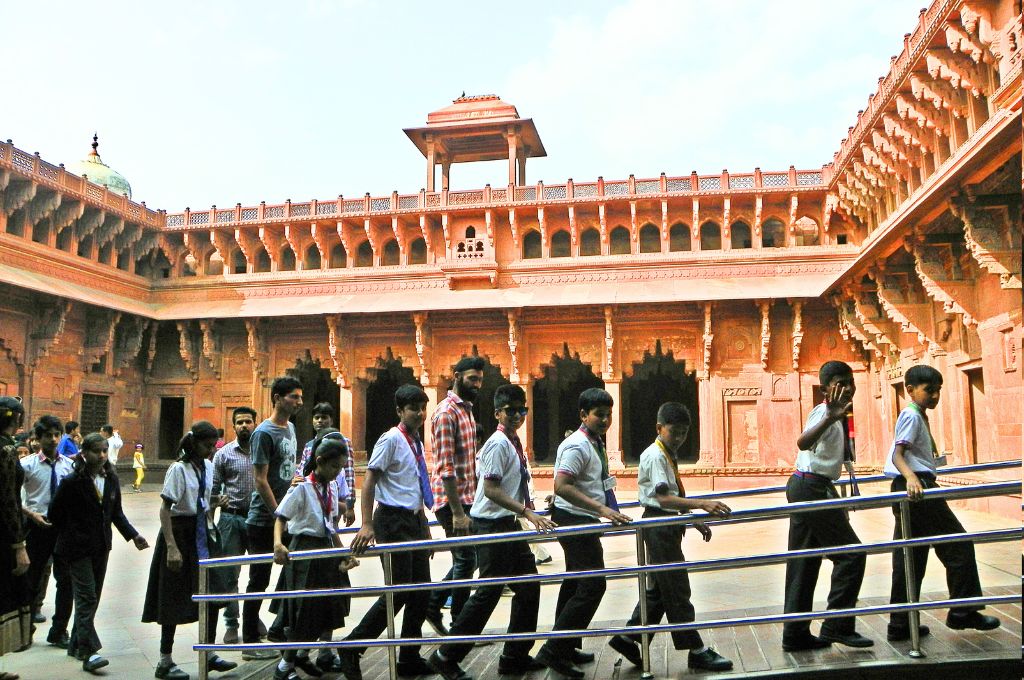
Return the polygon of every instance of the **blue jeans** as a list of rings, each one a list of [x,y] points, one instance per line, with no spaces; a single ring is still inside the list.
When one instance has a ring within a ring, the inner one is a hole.
[[[217,526],[221,536],[221,546],[225,556],[244,555],[248,549],[248,541],[246,527],[246,516],[227,513],[222,508]],[[239,610],[238,601],[228,601],[224,609],[224,621],[227,628],[238,628]],[[237,592],[237,585],[241,567],[235,566],[222,568],[227,575],[226,580],[236,585],[234,592]]]
[[[427,611],[434,615],[439,615],[441,609],[448,597],[452,597],[451,614],[453,621],[457,618],[471,594],[469,587],[455,589],[447,588],[432,589]],[[477,567],[477,556],[475,546],[452,550],[453,565],[441,581],[471,579]],[[452,536],[453,527],[452,520],[452,512],[448,506],[440,507],[435,515],[445,532],[446,536]],[[468,517],[471,506],[464,505],[464,511]]]

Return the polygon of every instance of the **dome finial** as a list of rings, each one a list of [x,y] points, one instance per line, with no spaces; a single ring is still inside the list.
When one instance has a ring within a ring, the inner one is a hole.
[[[98,150],[98,133],[94,132],[92,144],[91,145],[92,149],[91,156],[99,157]]]

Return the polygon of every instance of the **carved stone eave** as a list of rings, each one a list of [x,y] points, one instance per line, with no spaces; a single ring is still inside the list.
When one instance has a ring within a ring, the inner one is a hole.
[[[433,338],[427,312],[419,312],[412,314],[415,327],[415,349],[420,368],[420,384],[426,386],[431,385],[431,367]]]
[[[141,351],[145,331],[153,324],[155,328],[155,322],[136,316],[124,316],[118,328],[118,336],[114,346],[113,361],[114,374],[119,375],[129,368]]]
[[[919,243],[912,246],[911,250],[914,257],[914,268],[927,295],[937,302],[942,304],[944,311],[949,314],[962,314],[963,322],[968,327],[977,327],[977,321],[970,312],[966,309],[958,298],[973,296],[974,292],[974,284],[969,282],[947,279],[940,263],[933,260],[930,250],[931,246],[926,246]]]
[[[933,305],[932,301],[912,303],[897,298],[901,296],[897,289],[881,285],[876,291],[880,306],[890,320],[899,326],[901,332],[915,335],[919,343],[927,345],[931,349],[941,349],[936,340],[930,333],[932,322],[932,311]]]
[[[963,222],[965,242],[971,255],[981,268],[999,277],[1001,288],[1022,289],[1021,264],[1021,236],[1020,203],[1009,205],[979,206],[966,199],[950,201],[950,211]]]
[[[193,382],[197,382],[199,377],[199,368],[198,353],[196,350],[196,345],[191,332],[190,322],[186,321],[176,321],[176,325],[179,335],[179,352],[187,370]]]
[[[16,211],[20,209],[35,197],[38,189],[39,185],[34,182],[14,182],[8,184],[0,200],[0,209],[5,217],[10,217]]]
[[[31,348],[29,352],[28,363],[31,368],[35,368],[40,359],[48,355],[53,346],[58,345],[64,332],[67,316],[73,306],[71,301],[58,298],[56,300],[42,304],[39,316],[41,320],[30,333]]]
[[[83,362],[83,370],[88,371],[91,366],[99,361],[110,352],[114,344],[118,324],[122,316],[121,312],[110,310],[90,308],[87,313],[86,322],[86,331],[82,354]]]
[[[206,360],[218,380],[221,378],[222,368],[222,341],[221,336],[217,329],[215,320],[209,319],[200,319],[199,323],[202,339],[201,345],[202,349],[202,355]]]
[[[839,299],[837,307],[840,335],[849,342],[854,343],[860,346],[860,351],[872,353],[875,359],[880,362],[884,359],[885,354],[873,336],[866,332],[859,323],[852,309],[853,302]]]

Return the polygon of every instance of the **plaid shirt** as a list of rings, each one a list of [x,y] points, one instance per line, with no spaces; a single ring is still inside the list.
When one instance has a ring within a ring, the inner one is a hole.
[[[431,427],[434,461],[432,479],[435,511],[449,504],[442,480],[456,478],[458,491],[462,505],[473,505],[476,488],[476,426],[470,403],[464,401],[450,390],[446,398],[440,402],[432,417]]]
[[[228,507],[237,510],[247,510],[250,504],[251,496],[255,489],[253,467],[250,456],[248,451],[242,451],[236,439],[217,451],[213,459],[214,476],[211,489],[214,496],[223,492],[228,498]]]
[[[342,434],[342,437],[349,451],[344,468],[339,475],[339,480],[343,477],[348,489],[348,495],[344,500],[349,510],[354,508],[356,498],[353,450],[350,439]],[[296,470],[299,474],[303,471],[312,451],[312,445],[315,440],[314,438],[305,444]]]

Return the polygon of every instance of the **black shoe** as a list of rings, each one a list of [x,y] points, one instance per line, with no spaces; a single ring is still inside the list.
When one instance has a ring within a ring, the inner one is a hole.
[[[439,650],[436,650],[427,658],[426,663],[435,673],[440,675],[447,680],[473,680],[471,676],[463,671],[457,662],[441,658]]]
[[[534,671],[544,670],[546,666],[531,656],[527,655],[523,656],[512,656],[502,655],[499,657],[498,672],[500,674],[520,675]]]
[[[585,652],[580,649],[574,649],[571,658],[572,663],[578,666],[588,664],[594,662],[595,658],[595,654],[589,652]]]
[[[1000,620],[996,617],[984,615],[977,611],[972,611],[966,614],[952,613],[948,613],[946,621],[946,626],[954,630],[973,629],[985,631],[997,628],[1001,625]]]
[[[444,625],[443,616],[440,611],[431,611],[426,615],[425,620],[433,629],[438,636],[449,636],[449,629]]]
[[[328,673],[339,674],[343,671],[340,659],[333,655],[322,655],[317,657],[315,664],[318,669],[324,673]]]
[[[615,635],[608,641],[608,645],[622,656],[633,665],[637,667],[642,667],[642,652],[640,646],[633,640],[623,635]]]
[[[307,657],[297,657],[294,664],[295,668],[303,671],[306,675],[317,678],[322,676],[323,674],[317,665]]]
[[[271,627],[267,632],[265,637],[267,641],[274,642],[287,642],[287,636],[283,630],[278,629]]]
[[[362,675],[359,663],[360,656],[358,652],[350,648],[343,648],[339,650],[339,664],[341,668],[341,672],[344,676],[346,680],[362,680]]]
[[[70,642],[69,634],[65,631],[58,634],[51,630],[46,639],[46,640],[50,645],[58,647],[62,649],[68,649]]]
[[[891,623],[887,628],[887,641],[894,642],[906,641],[911,639],[911,631],[909,626],[894,626]],[[922,638],[930,635],[930,628],[925,625],[919,625],[919,636]]]
[[[238,666],[237,662],[226,660],[218,656],[211,656],[208,661],[208,669],[212,671],[221,672],[230,671]]]
[[[571,680],[583,680],[586,674],[581,669],[574,665],[570,659],[562,658],[553,653],[547,647],[542,647],[536,656],[536,660],[548,668]]]
[[[834,633],[822,630],[818,638],[834,643],[856,648],[867,648],[874,646],[874,641],[856,632],[848,633]]]
[[[536,559],[535,563],[538,567],[539,566],[551,563],[553,560],[552,556],[549,555],[549,556],[543,559]]]
[[[90,673],[109,665],[109,661],[102,657],[96,656],[91,659],[84,660],[82,666],[83,670]]]
[[[425,660],[420,657],[416,657],[415,660],[409,661],[398,660],[397,665],[397,674],[401,677],[417,677],[423,675],[434,675],[435,671]]]
[[[733,662],[720,655],[713,648],[707,648],[704,652],[698,653],[690,651],[688,655],[688,668],[693,669],[716,671],[725,671],[733,669]]]
[[[293,669],[285,670],[280,669],[275,667],[275,671],[273,676],[274,680],[301,680],[300,676],[297,675]]]
[[[176,665],[172,663],[164,664],[162,662],[156,666],[154,677],[161,680],[190,680],[189,674],[181,669]]]
[[[39,624],[47,622],[47,617],[39,612],[32,615],[32,623]]]
[[[807,637],[794,641],[789,641],[783,640],[782,646],[784,651],[789,652],[793,652],[814,650],[823,649],[831,646],[832,642],[819,637],[808,634]]]

